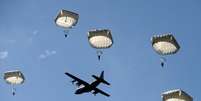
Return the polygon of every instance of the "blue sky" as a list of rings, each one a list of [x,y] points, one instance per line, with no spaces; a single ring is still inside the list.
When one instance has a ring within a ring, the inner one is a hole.
[[[89,101],[148,101],[161,101],[161,93],[168,90],[180,88],[193,96],[194,100],[201,100],[201,81],[200,77],[201,67],[200,59],[201,45],[200,37],[201,29],[200,30],[201,22],[201,8],[199,0],[112,0],[1,0],[0,3],[0,59],[0,72],[3,77],[4,72],[9,70],[18,69],[24,73],[26,80],[24,84],[17,87],[17,94],[14,98],[11,94],[11,86],[5,83],[2,77],[0,81],[0,95],[1,101]],[[108,87],[102,84],[98,87],[112,95],[108,98],[101,95],[93,96],[92,94],[74,95],[75,87],[70,83],[71,79],[63,74],[69,72],[89,82],[93,81],[92,74],[99,75],[103,69],[105,72],[105,79],[109,81],[112,85]],[[150,41],[151,36],[155,34],[167,33],[168,32],[173,33],[181,47],[178,53],[167,57],[167,63],[163,70],[160,66],[160,56],[153,51]],[[87,31],[94,28],[111,28],[114,41],[113,46],[109,49],[105,50],[101,62],[97,61],[96,50],[90,47],[87,38]],[[79,13],[80,18],[76,27],[70,31],[70,36],[66,40],[64,37],[63,29],[56,26],[54,20],[61,8]]]

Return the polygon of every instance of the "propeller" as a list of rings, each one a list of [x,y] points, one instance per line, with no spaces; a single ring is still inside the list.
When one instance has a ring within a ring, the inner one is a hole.
[[[78,82],[76,84],[78,87],[82,84]]]
[[[73,84],[77,81],[75,80],[71,81],[72,83]]]

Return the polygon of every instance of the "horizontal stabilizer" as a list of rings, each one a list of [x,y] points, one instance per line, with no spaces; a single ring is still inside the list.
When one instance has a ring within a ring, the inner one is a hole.
[[[107,85],[110,85],[110,83],[109,83],[102,78],[100,78],[94,75],[91,76],[96,79],[96,80],[101,82]]]

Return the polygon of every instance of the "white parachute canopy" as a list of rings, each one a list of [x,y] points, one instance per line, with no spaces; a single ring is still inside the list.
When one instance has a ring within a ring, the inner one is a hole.
[[[172,90],[162,93],[162,100],[165,101],[193,101],[193,98],[188,94],[182,90],[178,89],[174,89],[176,90]]]
[[[68,29],[71,28],[77,24],[79,17],[80,16],[76,13],[69,11],[65,10],[61,10],[57,16],[55,20],[56,26],[57,24],[60,28],[61,27]]]
[[[25,80],[24,76],[21,71],[15,70],[13,71],[8,71],[4,73],[4,80],[9,84],[15,85],[18,84],[22,84],[24,81]]]
[[[111,47],[113,43],[112,34],[111,36],[111,31],[107,29],[102,29],[104,30],[92,30],[88,32],[88,40],[91,46],[98,49],[102,49]]]
[[[14,86],[15,85],[19,85],[24,83],[25,79],[25,78],[22,72],[18,70],[14,70],[12,71],[8,71],[4,73],[4,80],[9,84]],[[15,95],[15,88],[13,88],[12,91],[13,95]]]
[[[180,48],[180,47],[176,40],[172,34],[165,34],[163,35],[157,35],[152,37],[151,42],[152,40],[152,45],[154,49],[158,54],[162,55],[166,55],[175,54]]]
[[[99,50],[104,49],[109,48],[113,45],[113,41],[111,31],[108,29],[99,29],[101,30],[96,29],[94,30],[92,30],[88,32],[88,40],[91,46],[94,48],[98,49],[99,51],[97,51],[98,57],[100,61],[100,57],[102,53],[102,51]]]
[[[64,28],[64,30],[65,34],[66,32],[65,37],[67,37],[69,30],[70,29],[74,27],[72,26],[76,26],[77,22],[78,22],[79,16],[78,14],[70,11],[65,10],[61,10],[57,16],[55,20],[56,25],[60,27]]]
[[[156,35],[151,38],[152,46],[157,53],[162,56],[167,55],[169,55],[177,53],[180,48],[180,47],[176,40],[172,34],[164,34],[162,35]],[[163,56],[161,59],[161,65],[163,68],[164,63],[166,60]]]

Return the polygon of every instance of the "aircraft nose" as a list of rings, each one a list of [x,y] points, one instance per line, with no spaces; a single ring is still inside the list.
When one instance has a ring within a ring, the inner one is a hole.
[[[75,94],[78,94],[77,90],[76,92],[75,90]]]

